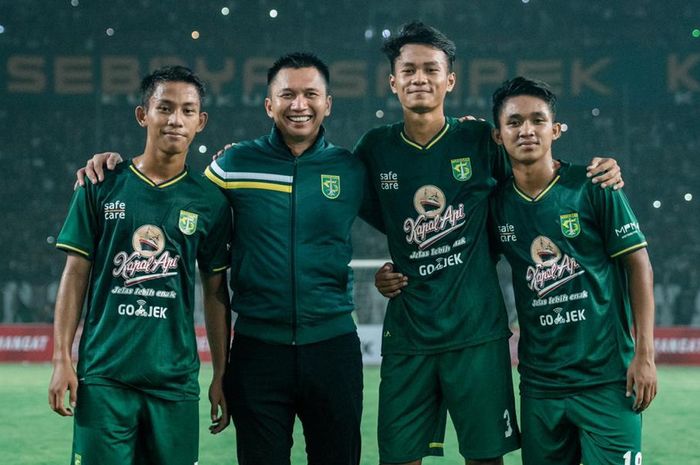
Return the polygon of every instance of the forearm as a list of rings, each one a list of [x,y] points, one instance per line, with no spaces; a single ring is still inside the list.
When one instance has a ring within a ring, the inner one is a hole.
[[[625,261],[627,271],[630,297],[634,321],[636,354],[653,357],[654,353],[654,344],[653,337],[655,308],[653,290],[653,273],[646,249],[641,249],[629,255]]]
[[[68,255],[66,263],[57,294],[54,318],[54,349],[53,356],[54,362],[70,361],[73,341],[79,324],[86,291],[89,280],[90,262],[80,257]]]

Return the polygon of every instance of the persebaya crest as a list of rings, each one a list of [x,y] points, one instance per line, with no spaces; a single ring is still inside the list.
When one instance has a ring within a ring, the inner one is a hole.
[[[454,178],[459,181],[466,181],[470,179],[472,175],[472,170],[470,157],[464,157],[466,158],[453,159],[451,160],[452,172]]]
[[[560,215],[560,224],[561,230],[565,237],[569,238],[573,238],[579,235],[581,231],[581,226],[579,220],[579,216],[577,212],[572,213]]]
[[[339,196],[340,192],[340,176],[336,175],[329,175],[321,174],[321,184],[322,192],[324,196],[330,199],[335,199]]]
[[[181,232],[186,235],[192,235],[196,231],[197,225],[198,215],[184,210],[180,210],[180,215],[178,225]]]

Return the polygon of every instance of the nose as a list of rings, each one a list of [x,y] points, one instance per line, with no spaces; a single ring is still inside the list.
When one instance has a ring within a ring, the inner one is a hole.
[[[174,110],[169,116],[168,120],[168,124],[171,126],[182,126],[182,111],[180,110]]]
[[[303,95],[297,95],[293,100],[291,104],[291,109],[294,110],[303,110],[307,108],[308,104],[307,100],[306,99]]]
[[[426,80],[426,73],[424,73],[422,69],[417,69],[413,75],[413,80],[412,78],[413,83],[416,83],[420,84],[425,82]]]
[[[534,134],[534,125],[530,123],[530,122],[526,120],[521,124],[520,129],[520,135],[525,136]]]

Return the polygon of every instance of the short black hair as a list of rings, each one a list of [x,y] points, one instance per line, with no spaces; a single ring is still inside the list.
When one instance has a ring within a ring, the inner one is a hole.
[[[440,31],[419,21],[413,21],[402,26],[397,36],[387,39],[384,43],[381,50],[389,59],[392,72],[394,71],[395,62],[401,53],[401,49],[404,45],[411,44],[421,44],[431,46],[444,52],[447,58],[450,73],[452,70],[456,55],[456,44]]]
[[[175,66],[165,66],[160,68],[143,78],[140,85],[141,101],[141,105],[147,108],[150,97],[153,95],[158,84],[166,82],[183,82],[191,84],[197,89],[201,104],[206,93],[204,82],[189,68],[177,65]]]
[[[542,81],[534,80],[519,76],[506,81],[493,93],[492,100],[492,109],[494,121],[496,128],[500,127],[499,119],[505,100],[511,97],[523,95],[536,97],[541,99],[548,105],[553,116],[556,114],[557,98],[548,84]]]
[[[312,67],[317,69],[324,79],[327,89],[330,84],[330,74],[329,69],[325,62],[313,53],[307,52],[295,52],[286,54],[277,59],[269,69],[267,75],[267,84],[270,85],[281,69],[288,68],[298,69],[303,68]]]

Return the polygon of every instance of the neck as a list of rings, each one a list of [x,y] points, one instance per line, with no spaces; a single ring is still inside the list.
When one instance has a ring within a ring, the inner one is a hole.
[[[433,111],[426,113],[420,113],[404,111],[404,132],[411,140],[421,145],[425,145],[438,134],[445,124],[445,117],[440,107],[440,111]]]
[[[296,139],[292,137],[286,136],[282,134],[282,139],[287,147],[288,147],[293,156],[298,157],[311,147],[316,141],[320,133],[320,129],[311,137],[307,137]]]
[[[184,170],[186,157],[187,153],[167,154],[157,150],[151,150],[147,147],[144,153],[134,158],[132,161],[135,167],[152,181],[156,184],[158,184],[173,178]]]
[[[546,189],[556,176],[560,167],[560,163],[550,157],[545,157],[544,159],[533,164],[515,163],[512,164],[513,173],[516,185],[519,189],[530,197],[535,198]]]

